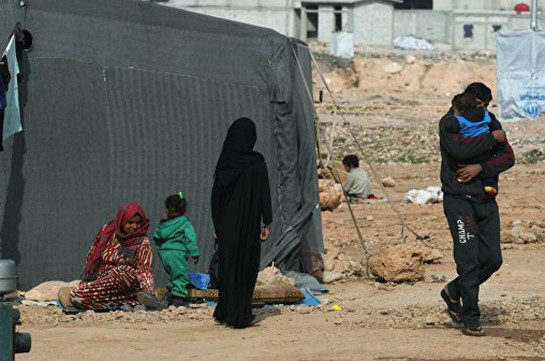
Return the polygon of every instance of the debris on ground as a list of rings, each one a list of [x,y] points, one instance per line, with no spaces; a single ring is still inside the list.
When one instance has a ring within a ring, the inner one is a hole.
[[[435,283],[445,283],[448,281],[448,277],[446,275],[438,274],[431,274],[432,282]]]
[[[43,302],[56,301],[58,297],[58,292],[60,288],[66,287],[73,288],[77,286],[80,280],[75,280],[71,282],[55,281],[48,281],[41,284],[35,287],[29,291],[25,293],[25,299],[28,300],[38,302]]]
[[[294,280],[290,278],[283,275],[281,271],[273,265],[262,270],[258,275],[256,286],[274,286],[287,285],[294,286]]]
[[[385,187],[395,187],[396,185],[396,184],[395,180],[391,177],[386,177],[382,179],[382,185]]]
[[[392,62],[388,64],[387,64],[382,68],[384,72],[388,73],[389,74],[393,74],[400,73],[404,69],[403,65],[400,64],[396,62]]]
[[[322,210],[327,211],[332,211],[339,207],[342,201],[343,194],[341,186],[332,180],[320,179],[319,182],[319,192],[320,206]]]
[[[325,271],[333,274],[337,274],[345,277],[353,275],[361,275],[365,267],[360,263],[356,262],[352,260],[347,256],[339,250],[335,248],[330,248],[332,249],[327,249],[325,256]]]
[[[407,50],[434,50],[435,48],[428,40],[412,36],[405,36],[401,37],[398,37],[393,40],[394,47]]]
[[[525,244],[540,243],[545,243],[545,225],[538,222],[528,221],[516,220],[511,223],[510,228],[507,232],[502,232],[502,242],[505,243]]]
[[[436,186],[431,186],[424,189],[412,189],[407,192],[403,200],[407,203],[414,203],[422,205],[439,203],[443,201],[443,193],[440,187]]]
[[[371,257],[370,262],[370,270],[379,280],[387,282],[415,282],[424,279],[424,263],[435,262],[439,260],[443,257],[439,252],[428,247],[420,243],[410,243],[393,246],[386,249]]]

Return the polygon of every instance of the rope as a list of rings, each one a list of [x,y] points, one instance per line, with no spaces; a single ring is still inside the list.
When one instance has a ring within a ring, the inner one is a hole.
[[[364,152],[363,148],[352,130],[348,126],[348,131],[359,150],[362,157],[370,169],[377,182],[380,186],[385,195],[387,202],[397,217],[401,226],[401,236],[403,241],[405,241],[405,229],[409,230],[418,240],[424,240],[429,238],[429,236],[421,236],[415,231],[407,225],[403,217],[393,202],[392,202],[388,192],[382,183],[382,176],[375,168]],[[342,119],[344,124],[347,123],[346,119],[334,96],[327,83],[323,74],[320,70],[317,62],[312,52],[309,47],[309,53],[323,84],[330,96],[334,105],[335,113],[339,115]]]
[[[341,183],[342,191],[344,196],[353,221],[355,227],[357,232],[358,238],[363,250],[366,262],[366,274],[369,279],[370,277],[369,261],[370,255],[367,248],[366,242],[363,237],[360,229],[354,212],[348,198],[343,185]],[[302,78],[306,88],[308,97],[312,104],[313,104],[313,98],[309,87],[306,81],[303,70],[298,59],[295,49],[292,49],[295,58],[299,69],[300,74]],[[324,132],[320,132],[322,136],[326,141],[326,147],[328,148],[329,154],[332,154],[331,147],[329,143],[327,143],[327,139],[323,133]],[[317,117],[313,106],[313,110],[315,121],[315,129],[321,129],[316,122]],[[329,171],[334,180],[335,176],[331,167],[323,167]],[[317,143],[319,144],[318,138],[316,138]],[[339,176],[338,171],[337,173],[337,179]]]

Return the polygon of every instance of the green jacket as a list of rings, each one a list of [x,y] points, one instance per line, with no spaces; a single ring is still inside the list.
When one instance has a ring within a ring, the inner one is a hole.
[[[170,220],[162,220],[158,226],[153,238],[159,250],[171,250],[182,251],[194,258],[196,258],[200,256],[198,244],[198,237],[193,227],[188,218],[184,216],[181,216]]]

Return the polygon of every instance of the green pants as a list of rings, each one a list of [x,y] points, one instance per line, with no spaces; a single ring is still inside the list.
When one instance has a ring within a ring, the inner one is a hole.
[[[188,261],[189,255],[183,251],[177,250],[159,250],[159,255],[163,265],[170,278],[167,288],[174,297],[186,298],[188,294],[187,287],[189,280],[189,274]]]

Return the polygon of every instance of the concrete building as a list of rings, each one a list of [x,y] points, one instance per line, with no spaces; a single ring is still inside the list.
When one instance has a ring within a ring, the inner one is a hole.
[[[494,50],[496,33],[501,30],[517,30],[529,28],[529,14],[518,14],[510,10],[522,0],[154,0],[166,5],[214,16],[271,28],[283,34],[307,41],[330,43],[335,32],[345,32],[353,34],[352,38],[355,46],[391,46],[395,37],[406,36],[420,37],[456,50]]]
[[[166,5],[219,17],[271,28],[281,33],[299,38],[303,40],[315,40],[326,43],[330,42],[333,33],[340,31],[354,33],[354,45],[376,45],[387,46],[391,45],[393,34],[394,4],[403,2],[400,0],[314,0],[304,1],[282,0],[170,0],[163,3]]]
[[[394,4],[403,2],[400,0],[312,0],[300,2],[295,9],[300,27],[299,32],[294,35],[306,41],[316,38],[320,42],[330,42],[333,32],[346,32],[353,33],[354,45],[366,45],[387,46],[391,45],[393,37]]]

